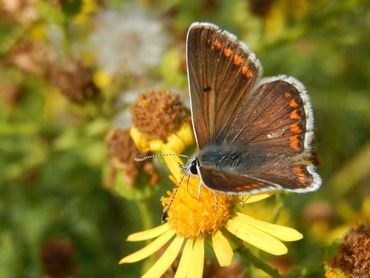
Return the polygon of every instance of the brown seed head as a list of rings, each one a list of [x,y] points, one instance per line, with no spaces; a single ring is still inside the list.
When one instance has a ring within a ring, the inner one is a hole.
[[[330,263],[331,267],[340,269],[351,277],[355,277],[360,278],[362,277],[367,278],[370,272],[370,229],[366,225],[362,225],[356,229],[351,229],[344,237],[340,246],[339,253]]]
[[[63,239],[48,239],[42,244],[41,249],[41,260],[43,271],[44,277],[63,278],[74,277],[76,271],[75,256],[75,249],[71,242],[67,240]]]
[[[178,130],[184,122],[189,120],[189,109],[183,106],[180,100],[179,96],[171,94],[169,90],[152,90],[143,93],[139,96],[136,102],[130,108],[133,124],[138,130],[148,136],[148,140],[155,139],[160,139],[164,140],[169,134]]]
[[[142,170],[151,177],[149,183],[154,186],[158,181],[159,177],[155,170],[152,160],[149,159],[142,162],[138,162],[134,160],[136,156],[137,157],[147,155],[147,153],[141,153],[136,147],[130,135],[129,130],[119,129],[110,131],[106,137],[106,143],[111,159],[111,164],[113,168],[113,171],[121,170],[125,170],[125,181],[129,186],[134,186],[140,170]],[[113,174],[112,180],[115,176],[115,172]]]
[[[274,0],[251,0],[249,3],[249,8],[252,13],[257,16],[263,19],[267,18],[270,12]]]
[[[63,64],[54,67],[51,73],[51,83],[60,90],[61,93],[65,96],[71,101],[75,103],[81,103],[89,99],[91,99],[99,95],[99,90],[93,81],[92,76],[92,71],[87,67],[83,65],[81,61],[73,59]]]
[[[227,277],[240,278],[244,277],[244,271],[242,266],[237,260],[233,260],[230,266],[226,267],[220,267],[220,266],[217,260],[213,260],[211,261],[206,261],[204,267],[204,272],[203,277],[206,278],[222,278]]]
[[[48,76],[50,68],[52,64],[55,60],[56,55],[54,51],[50,46],[45,43],[41,42],[36,42],[22,41],[14,46],[11,52],[10,60],[14,65],[25,73],[34,75],[39,76]]]

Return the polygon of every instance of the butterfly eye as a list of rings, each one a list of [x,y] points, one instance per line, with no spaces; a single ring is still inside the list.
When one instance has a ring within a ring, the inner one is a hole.
[[[198,174],[197,165],[196,166],[196,161],[194,161],[196,160],[192,161],[189,169],[191,174],[196,175]]]

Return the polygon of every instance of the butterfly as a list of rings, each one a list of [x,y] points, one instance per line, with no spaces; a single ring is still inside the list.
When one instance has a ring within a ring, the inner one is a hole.
[[[184,168],[188,175],[199,175],[202,184],[215,191],[233,194],[251,194],[276,190],[284,190],[302,193],[317,190],[321,184],[321,179],[312,162],[312,146],[314,122],[310,99],[303,84],[295,78],[283,75],[261,79],[262,67],[259,61],[246,44],[238,40],[237,37],[213,24],[196,22],[191,25],[187,33],[186,54],[192,123],[198,151],[192,156]]]

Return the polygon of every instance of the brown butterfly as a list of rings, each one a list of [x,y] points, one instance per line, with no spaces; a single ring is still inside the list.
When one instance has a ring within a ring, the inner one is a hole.
[[[317,190],[321,184],[321,180],[312,162],[313,114],[309,97],[302,83],[295,78],[283,75],[261,79],[262,67],[255,54],[250,51],[247,45],[228,32],[220,30],[218,26],[208,23],[194,23],[190,26],[187,36],[187,64],[193,128],[198,148],[198,152],[191,158],[185,167],[187,174],[199,175],[203,184],[212,190],[234,194],[256,193],[280,189],[302,193]]]

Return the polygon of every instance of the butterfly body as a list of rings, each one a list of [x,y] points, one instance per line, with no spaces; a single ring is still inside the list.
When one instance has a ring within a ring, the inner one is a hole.
[[[204,185],[216,191],[237,194],[255,193],[281,189],[298,192],[314,191],[321,185],[321,179],[311,161],[312,152],[311,148],[313,133],[313,115],[309,98],[303,85],[295,78],[282,75],[261,80],[262,67],[256,57],[245,44],[228,32],[222,31],[215,25],[207,23],[193,23],[189,29],[187,37],[187,63],[193,127],[198,148],[198,152],[185,167],[188,173],[199,175]]]

